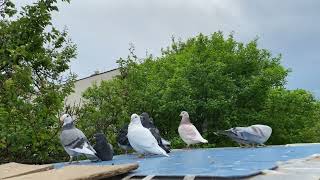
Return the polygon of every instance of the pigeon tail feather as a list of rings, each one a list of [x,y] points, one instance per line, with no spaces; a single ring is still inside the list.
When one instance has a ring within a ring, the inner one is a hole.
[[[165,152],[167,151],[164,151],[161,147],[161,151],[162,153],[161,154],[167,157],[169,157],[169,155]]]
[[[85,144],[84,144],[82,149],[78,148],[70,149],[71,150],[79,153],[84,154],[94,155],[95,157],[96,152],[92,151],[94,150],[89,149],[89,145],[85,142]]]
[[[215,133],[215,134],[220,135],[224,135],[229,134],[224,130],[217,130]]]
[[[161,144],[159,145],[166,153],[170,153],[170,149],[165,146],[166,145]]]
[[[206,139],[202,138],[203,139],[199,141],[203,143],[208,143],[208,141]]]

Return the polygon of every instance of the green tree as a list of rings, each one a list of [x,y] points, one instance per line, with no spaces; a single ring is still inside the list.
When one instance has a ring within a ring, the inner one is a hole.
[[[287,90],[282,88],[278,88],[271,91],[263,109],[260,115],[261,115],[260,121],[273,127],[273,134],[270,139],[270,143],[275,144],[302,143],[319,142],[319,138],[318,134],[320,126],[320,118],[319,114],[320,110],[319,102],[315,99],[311,93],[301,89],[293,90]]]
[[[69,68],[68,62],[76,56],[76,47],[68,38],[66,31],[59,31],[51,24],[51,12],[58,11],[57,4],[57,0],[40,0],[34,4],[23,7],[21,11],[18,15],[13,3],[7,0],[3,11],[1,11],[0,30],[0,140],[0,161],[35,162],[40,163],[53,161],[61,158],[63,151],[56,136],[59,129],[59,113],[63,107],[63,100],[72,90],[74,75],[65,73]],[[68,2],[70,0],[61,0]]]
[[[80,110],[76,108],[75,112],[79,120],[77,124],[78,128],[85,132],[88,137],[92,137],[95,133],[100,132],[104,132],[107,137],[109,142],[114,145],[116,144],[116,134],[118,129],[122,127],[124,124],[129,122],[127,115],[127,110],[125,100],[123,97],[123,93],[124,93],[121,80],[116,79],[112,81],[102,81],[99,86],[95,84],[86,91],[83,95],[84,98],[86,98],[86,103],[82,106]]]
[[[246,126],[257,123],[270,123],[265,120],[269,116],[267,112],[275,89],[284,88],[285,79],[289,71],[280,64],[281,56],[273,56],[268,50],[258,48],[257,39],[244,44],[235,40],[232,34],[225,38],[220,31],[207,36],[201,34],[184,42],[173,39],[172,45],[162,50],[162,55],[158,57],[149,56],[140,60],[135,56],[132,47],[128,58],[118,60],[121,74],[118,78],[89,89],[85,96],[90,107],[101,115],[106,112],[111,115],[117,109],[123,113],[114,113],[118,128],[124,122],[129,122],[131,113],[141,113],[145,111],[151,114],[155,123],[160,129],[164,137],[173,140],[174,147],[179,147],[183,145],[178,137],[177,130],[180,120],[179,114],[183,110],[188,111],[195,126],[203,133],[210,143],[218,145],[231,145],[230,141],[222,137],[218,137],[213,134],[216,130],[229,128],[235,126]],[[101,100],[101,96],[109,98],[108,102],[113,102],[105,105],[93,103]],[[123,105],[122,109],[116,108],[112,103],[120,101]],[[89,106],[84,106],[80,111],[87,112]],[[114,88],[113,92],[122,92],[116,94],[106,90]],[[106,121],[107,126],[112,124]]]

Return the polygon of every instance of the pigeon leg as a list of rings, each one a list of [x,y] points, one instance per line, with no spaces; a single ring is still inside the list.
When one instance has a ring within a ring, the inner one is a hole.
[[[240,143],[239,144],[241,148],[250,148],[251,147],[250,144]]]
[[[76,163],[80,163],[79,158],[80,157],[75,157],[76,161]]]
[[[73,156],[70,156],[69,164],[71,164],[73,159]]]
[[[257,146],[257,145],[253,143],[252,146],[254,148],[258,147]]]

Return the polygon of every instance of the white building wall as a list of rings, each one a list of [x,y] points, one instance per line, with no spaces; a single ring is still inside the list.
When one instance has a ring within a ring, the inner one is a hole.
[[[74,85],[74,92],[68,96],[65,100],[65,106],[75,106],[79,105],[81,106],[83,102],[82,95],[82,94],[84,91],[95,83],[98,85],[99,85],[102,80],[109,80],[113,78],[115,76],[120,74],[120,73],[119,69],[115,69],[94,75],[84,78],[77,80]]]

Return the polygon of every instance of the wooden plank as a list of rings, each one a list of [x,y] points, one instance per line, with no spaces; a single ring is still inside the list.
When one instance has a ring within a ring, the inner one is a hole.
[[[118,175],[130,172],[131,171],[138,168],[138,164],[126,164],[124,165],[113,165],[109,166],[87,165],[74,165],[66,166],[60,169],[55,169],[38,173],[11,178],[8,180],[44,180],[42,179],[49,180],[84,180],[88,179],[92,180],[112,177]]]
[[[188,175],[186,176],[185,176],[183,180],[194,180],[195,178],[195,176],[193,175]]]
[[[276,169],[271,171],[272,170],[265,171],[260,175],[255,176],[250,178],[250,180],[281,180],[285,179],[290,180],[315,180],[315,179],[319,180],[320,178],[320,161],[316,158],[310,157],[312,158],[307,158],[290,160],[279,165],[280,166]]]
[[[150,180],[154,177],[156,176],[154,175],[149,175],[144,178],[141,180]]]
[[[0,165],[0,179],[4,179],[8,178],[13,177],[24,175],[34,173],[45,171],[52,169],[53,169],[53,165],[33,165],[21,164],[12,162],[6,164]]]

